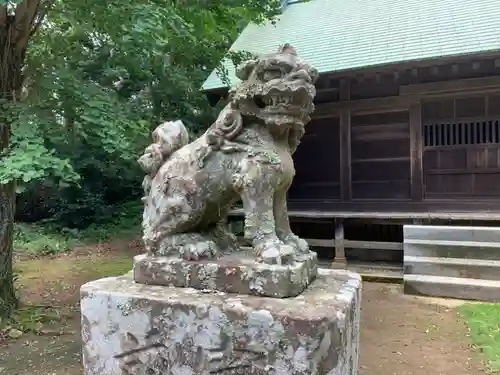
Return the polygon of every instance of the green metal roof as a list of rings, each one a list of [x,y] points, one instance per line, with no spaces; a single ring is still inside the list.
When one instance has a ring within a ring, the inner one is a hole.
[[[340,71],[384,64],[493,51],[500,51],[500,0],[311,0],[313,1],[288,4],[274,26],[269,22],[262,25],[249,24],[231,47],[232,51],[247,51],[257,55],[275,52],[279,46],[287,42],[295,47],[302,58],[318,69],[320,73]],[[204,84],[202,90],[212,90],[226,86],[213,71]],[[228,70],[231,85],[238,83],[232,62],[225,60],[224,64]]]

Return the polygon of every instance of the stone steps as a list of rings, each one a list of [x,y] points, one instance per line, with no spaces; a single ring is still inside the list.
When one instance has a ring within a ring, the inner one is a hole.
[[[404,243],[404,252],[405,256],[419,256],[428,257],[449,258],[472,259],[477,259],[500,260],[500,243],[495,244],[491,243],[466,242],[448,241],[443,241],[409,240]]]
[[[446,297],[472,300],[495,301],[500,301],[500,227],[474,227],[407,225],[404,229],[404,273],[403,280],[405,293],[437,297]]]
[[[438,297],[453,298],[469,300],[492,301],[500,301],[500,281],[496,280],[487,280],[464,278],[412,274],[404,276],[404,290],[405,294],[421,295],[425,296]]]
[[[405,274],[412,274],[449,277],[458,278],[465,278],[487,280],[495,280],[500,281],[500,261],[494,260],[470,259],[452,258],[404,256],[404,270]]]

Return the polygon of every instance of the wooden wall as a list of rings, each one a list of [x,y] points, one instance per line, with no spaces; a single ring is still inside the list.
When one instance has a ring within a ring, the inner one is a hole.
[[[410,148],[408,111],[399,111],[397,112],[382,112],[363,115],[352,115],[351,120],[351,183],[352,199],[399,199],[410,198]]]
[[[423,153],[423,168],[426,197],[500,197],[500,94],[480,95],[441,99],[423,102],[422,107],[424,148]]]
[[[439,201],[474,201],[498,198],[500,194],[500,102],[500,57],[443,62],[436,66],[394,67],[381,71],[369,71],[348,76],[324,76],[317,84],[316,110],[312,120],[306,127],[306,133],[295,155],[296,177],[289,193],[291,203],[310,201],[329,202],[345,209],[363,206],[363,202],[407,202],[427,208]]]
[[[305,135],[303,137],[294,157],[296,173],[295,179],[293,184],[289,191],[289,199],[300,199],[306,197],[319,197],[326,200],[336,200],[340,199],[340,158],[339,147],[340,143],[339,134],[339,118],[333,117],[321,119],[313,119],[307,126]]]

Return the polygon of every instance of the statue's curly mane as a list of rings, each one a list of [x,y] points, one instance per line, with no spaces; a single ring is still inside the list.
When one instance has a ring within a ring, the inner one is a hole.
[[[232,141],[241,134],[243,127],[243,119],[241,113],[238,109],[234,109],[232,104],[229,104],[222,110],[217,119],[206,133],[207,142],[212,149],[218,150],[223,146],[226,141]]]

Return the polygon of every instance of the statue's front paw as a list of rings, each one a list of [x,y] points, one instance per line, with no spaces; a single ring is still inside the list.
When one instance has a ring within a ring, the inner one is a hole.
[[[283,242],[276,239],[265,241],[260,243],[256,246],[254,248],[257,255],[257,261],[268,264],[281,264],[285,263],[294,255],[295,251],[294,247],[283,243]]]
[[[309,246],[306,240],[303,239],[294,234],[289,234],[283,241],[284,243],[293,247],[297,250],[297,252],[304,254],[304,253],[308,253],[310,250]]]

